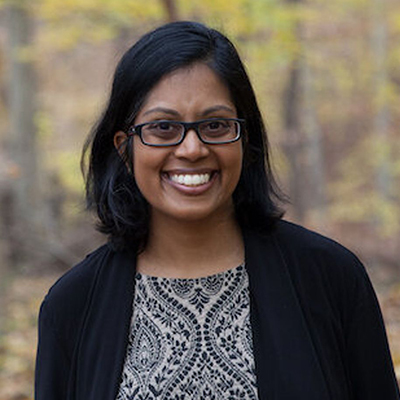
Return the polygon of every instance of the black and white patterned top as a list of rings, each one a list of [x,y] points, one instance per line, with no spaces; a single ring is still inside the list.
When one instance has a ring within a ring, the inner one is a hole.
[[[246,268],[242,265],[236,268],[204,278],[188,279],[179,279],[152,277],[137,273],[136,278],[134,308],[127,352],[117,400],[151,400],[155,399],[176,400],[257,400],[256,381],[249,314],[250,309],[248,283]]]

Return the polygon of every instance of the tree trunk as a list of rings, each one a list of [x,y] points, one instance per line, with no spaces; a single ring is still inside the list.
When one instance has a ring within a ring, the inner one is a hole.
[[[178,11],[177,7],[176,0],[162,0],[167,16],[168,23],[169,22],[178,21],[179,19]]]
[[[325,198],[325,171],[322,150],[322,137],[316,114],[312,73],[305,53],[307,42],[303,33],[304,26],[301,21],[296,21],[294,31],[298,45],[298,49],[294,55],[290,66],[288,82],[283,96],[284,124],[287,137],[284,148],[289,164],[289,193],[292,201],[294,217],[298,222],[304,222],[307,217],[312,216],[312,225],[323,225]],[[302,4],[304,0],[286,0],[288,6]]]
[[[306,199],[304,197],[304,189],[306,173],[303,157],[304,140],[301,123],[302,103],[302,76],[301,59],[302,55],[300,49],[297,49],[296,54],[293,55],[289,70],[289,75],[286,87],[283,94],[283,121],[286,134],[286,142],[283,148],[289,164],[289,194],[293,208],[293,215],[297,222],[301,223],[305,220],[307,209]],[[296,21],[294,27],[294,35],[300,47],[301,31],[300,21]],[[285,2],[289,8],[302,2],[302,0],[286,0]]]
[[[30,241],[37,231],[39,216],[39,190],[37,166],[36,132],[34,120],[35,112],[35,98],[36,82],[31,53],[33,22],[25,6],[26,2],[16,2],[9,5],[8,13],[9,48],[11,65],[11,74],[9,82],[10,106],[10,133],[8,142],[15,170],[13,183],[13,234],[19,244],[19,249],[14,249],[21,258],[29,256]]]
[[[390,147],[389,142],[390,114],[386,92],[388,83],[387,63],[387,56],[388,38],[387,25],[385,20],[384,3],[382,0],[372,0],[372,19],[373,23],[371,43],[374,72],[373,76],[374,82],[374,91],[375,113],[373,123],[373,134],[380,150],[378,153],[378,162],[375,179],[376,183],[376,189],[383,200],[388,200],[390,195],[390,164],[388,151]]]
[[[303,97],[302,118],[302,125],[305,137],[305,144],[304,148],[306,164],[305,169],[308,191],[309,195],[305,196],[307,203],[307,207],[311,212],[311,221],[315,228],[323,228],[325,224],[326,210],[326,183],[325,166],[322,147],[323,137],[317,117],[314,84],[311,67],[306,57],[303,57],[301,62],[302,78],[302,93]]]
[[[302,151],[302,143],[303,141],[301,129],[301,71],[299,65],[299,59],[295,58],[292,62],[290,68],[288,81],[283,94],[283,114],[284,126],[286,133],[286,139],[283,148],[289,164],[289,180],[288,185],[289,194],[293,207],[294,218],[299,222],[304,222],[306,211],[306,206],[303,196],[303,190],[305,173],[301,155]]]

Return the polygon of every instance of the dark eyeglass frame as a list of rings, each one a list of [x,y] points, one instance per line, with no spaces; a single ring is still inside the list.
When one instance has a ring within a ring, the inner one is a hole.
[[[188,131],[192,129],[195,131],[200,141],[205,144],[215,145],[232,143],[238,141],[242,136],[242,132],[245,126],[245,120],[237,118],[212,118],[208,119],[205,119],[192,122],[188,122],[168,120],[164,120],[150,121],[145,123],[132,126],[128,129],[127,136],[130,137],[136,135],[140,137],[141,142],[145,145],[153,147],[165,147],[176,146],[182,143],[184,140]],[[171,123],[180,124],[184,129],[180,139],[176,142],[169,144],[154,144],[144,141],[142,134],[142,128],[147,125],[154,123]],[[212,122],[214,121],[234,121],[238,123],[239,127],[236,137],[230,140],[217,142],[213,141],[209,141],[201,137],[199,130],[199,125],[206,122]]]

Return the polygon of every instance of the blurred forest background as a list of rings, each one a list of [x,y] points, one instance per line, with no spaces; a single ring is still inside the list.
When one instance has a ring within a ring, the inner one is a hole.
[[[238,47],[246,63],[268,126],[276,170],[282,186],[291,199],[287,209],[287,218],[329,235],[354,250],[365,264],[377,290],[385,317],[397,374],[400,378],[400,34],[400,2],[395,0],[19,0],[0,0],[0,348],[0,400],[32,399],[37,311],[46,291],[55,280],[89,251],[105,240],[93,229],[94,218],[84,211],[83,184],[79,166],[81,148],[107,97],[114,67],[126,49],[145,32],[167,21],[186,19],[201,21],[225,32]]]

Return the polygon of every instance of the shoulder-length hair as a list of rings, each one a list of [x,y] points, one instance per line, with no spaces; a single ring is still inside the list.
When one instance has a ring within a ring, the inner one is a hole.
[[[132,147],[129,141],[122,158],[114,145],[113,139],[116,132],[125,131],[131,126],[146,97],[154,86],[167,74],[177,69],[199,62],[206,63],[228,87],[239,116],[246,121],[244,140],[244,157],[241,177],[233,195],[236,217],[242,228],[264,228],[270,226],[283,215],[276,202],[283,199],[272,173],[266,131],[251,83],[235,47],[228,38],[216,30],[207,27],[199,23],[181,21],[164,25],[146,34],[126,52],[116,68],[110,97],[103,114],[91,133],[85,144],[82,157],[82,165],[86,181],[86,196],[89,209],[95,209],[99,218],[98,229],[109,236],[111,244],[116,248],[121,249],[138,245],[143,250],[148,236],[150,215],[148,203],[139,190],[132,172],[126,165],[131,165]],[[86,172],[84,160],[89,152],[89,164]]]

